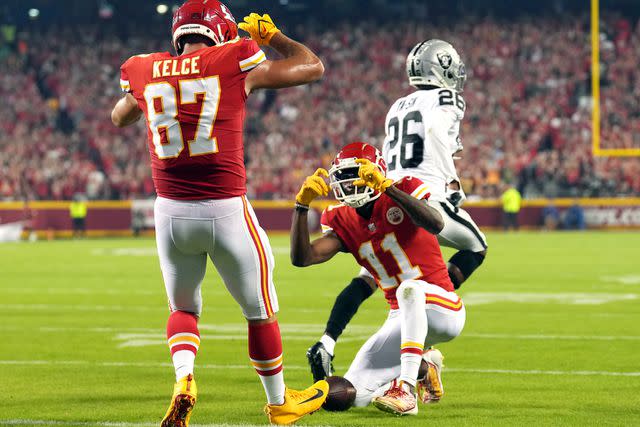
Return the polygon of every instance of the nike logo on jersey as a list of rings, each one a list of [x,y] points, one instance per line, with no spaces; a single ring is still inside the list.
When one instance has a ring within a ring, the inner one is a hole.
[[[321,390],[317,388],[316,389],[316,394],[308,399],[304,401],[299,403],[299,405],[304,404],[322,397],[324,394],[325,393]]]

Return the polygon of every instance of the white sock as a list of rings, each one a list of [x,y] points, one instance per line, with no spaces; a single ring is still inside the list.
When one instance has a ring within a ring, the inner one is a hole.
[[[401,373],[398,379],[415,387],[421,362],[424,343],[428,332],[428,328],[426,312],[426,299],[424,291],[420,283],[416,281],[409,280],[402,283],[396,292],[400,312],[401,326]]]
[[[401,373],[398,379],[405,383],[415,387],[416,385],[418,373],[422,358],[420,355],[410,354],[401,354]]]
[[[278,373],[270,376],[265,376],[259,375],[261,381],[265,390],[267,396],[267,400],[269,404],[276,405],[281,405],[284,403],[285,387],[283,372],[283,370]]]
[[[194,368],[195,355],[192,351],[186,350],[179,350],[174,353],[172,357],[173,362],[175,370],[176,377],[176,381],[190,374],[193,374]]]
[[[336,342],[334,339],[326,334],[325,334],[321,337],[320,341],[324,346],[328,353],[333,357],[334,353]]]

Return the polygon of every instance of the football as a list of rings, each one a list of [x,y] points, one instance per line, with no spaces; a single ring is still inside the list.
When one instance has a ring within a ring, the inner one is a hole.
[[[353,404],[356,397],[356,390],[350,382],[344,378],[339,376],[333,376],[325,378],[329,385],[329,390],[327,398],[323,406],[324,409],[328,411],[347,411]]]

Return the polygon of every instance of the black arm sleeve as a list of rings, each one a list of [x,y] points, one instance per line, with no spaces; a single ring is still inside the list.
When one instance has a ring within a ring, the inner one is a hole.
[[[336,341],[357,311],[359,307],[367,298],[373,294],[373,291],[367,282],[360,278],[354,278],[348,286],[343,289],[336,299],[326,326],[325,333],[330,336]]]

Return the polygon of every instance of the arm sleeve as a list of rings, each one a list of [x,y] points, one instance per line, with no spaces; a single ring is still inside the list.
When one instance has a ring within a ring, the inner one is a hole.
[[[240,46],[237,59],[239,68],[241,72],[247,72],[266,60],[266,56],[255,41],[250,39],[243,39]]]

